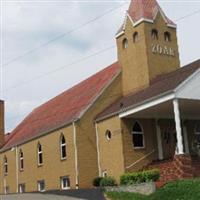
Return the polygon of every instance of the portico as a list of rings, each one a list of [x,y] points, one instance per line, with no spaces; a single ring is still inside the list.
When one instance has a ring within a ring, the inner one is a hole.
[[[154,105],[155,101],[145,105],[142,105],[145,107],[139,111],[139,107],[134,110],[130,110],[120,114],[120,118],[148,119],[155,119],[157,141],[158,159],[161,160],[171,158],[165,154],[170,154],[170,152],[166,153],[167,149],[174,151],[173,155],[179,155],[192,153],[191,147],[192,145],[192,138],[195,134],[195,129],[191,130],[189,126],[187,126],[189,121],[193,124],[194,128],[200,119],[200,115],[197,108],[200,107],[200,100],[185,99],[175,98],[171,95],[172,100],[167,97],[161,97],[167,101]],[[157,99],[157,103],[163,101]],[[189,133],[194,135],[189,137],[188,135]],[[175,144],[174,149],[172,148]]]

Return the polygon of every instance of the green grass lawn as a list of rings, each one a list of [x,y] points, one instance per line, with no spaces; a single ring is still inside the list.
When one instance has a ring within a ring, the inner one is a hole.
[[[200,179],[195,179],[191,180],[177,181],[169,183],[162,188],[158,190],[153,194],[149,196],[142,195],[138,194],[129,193],[121,192],[123,193],[112,192],[108,192],[106,193],[109,198],[113,200],[200,200]]]

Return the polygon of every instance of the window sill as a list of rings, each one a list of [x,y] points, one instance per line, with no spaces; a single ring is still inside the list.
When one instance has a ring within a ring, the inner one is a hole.
[[[133,147],[134,150],[142,150],[146,149],[146,147]]]
[[[38,164],[38,167],[42,167],[44,165],[42,164]]]
[[[39,190],[38,192],[42,193],[46,191],[44,190]]]
[[[62,190],[69,190],[71,188],[69,187],[65,188],[60,189]]]
[[[67,157],[63,158],[59,159],[62,161],[68,160],[67,159]]]
[[[21,169],[18,171],[23,172],[24,172],[24,169]]]
[[[4,176],[8,176],[8,173],[4,173]]]

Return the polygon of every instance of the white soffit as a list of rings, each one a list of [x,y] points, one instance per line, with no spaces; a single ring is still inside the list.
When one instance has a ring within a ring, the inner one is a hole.
[[[175,98],[175,97],[174,93],[172,93],[167,95],[166,95],[159,98],[157,98],[153,100],[147,102],[137,106],[131,109],[129,109],[129,110],[119,114],[119,117],[122,118],[133,114],[138,112],[149,108],[165,102],[171,100]]]
[[[200,100],[200,69],[199,69],[187,79],[180,85],[176,88],[175,93],[176,98],[190,99],[193,100]]]

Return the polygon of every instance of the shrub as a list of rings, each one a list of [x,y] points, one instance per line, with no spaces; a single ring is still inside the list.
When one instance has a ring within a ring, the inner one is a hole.
[[[159,179],[160,175],[160,174],[159,170],[155,169],[153,170],[144,171],[133,173],[129,173],[125,174],[120,177],[120,184],[123,185],[130,185],[134,184],[147,182],[156,181]]]
[[[93,186],[98,187],[100,186],[100,183],[103,178],[104,177],[96,177],[93,181]]]
[[[100,182],[100,186],[104,187],[107,186],[116,186],[116,180],[112,177],[105,177],[103,178],[102,178]]]

